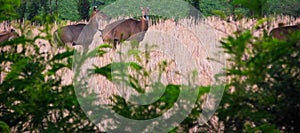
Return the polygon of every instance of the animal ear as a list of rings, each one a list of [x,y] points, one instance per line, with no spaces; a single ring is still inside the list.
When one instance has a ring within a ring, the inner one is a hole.
[[[97,11],[97,6],[94,6],[94,11]]]

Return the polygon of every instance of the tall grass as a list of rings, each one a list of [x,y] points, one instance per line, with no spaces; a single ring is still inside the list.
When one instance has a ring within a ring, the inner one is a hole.
[[[216,63],[212,62],[207,58],[217,58],[223,60],[224,56],[216,54],[219,50],[220,43],[219,42],[221,38],[231,35],[239,28],[244,28],[254,27],[257,21],[254,19],[244,19],[237,21],[227,21],[217,17],[209,17],[207,18],[196,22],[192,19],[181,19],[175,22],[174,20],[170,19],[165,21],[161,21],[156,24],[151,24],[142,43],[150,43],[160,45],[165,45],[175,43],[179,43],[185,46],[190,52],[195,62],[201,76],[197,82],[201,85],[208,85],[213,82],[211,78],[216,72],[220,72],[221,66]],[[106,99],[114,94],[118,94],[118,91],[112,83],[101,76],[93,76],[91,79],[91,84],[103,99]],[[102,57],[99,57],[91,59],[86,67],[90,68],[94,65],[99,66],[104,66],[112,62],[112,58],[116,56],[117,52],[111,50]],[[277,27],[278,23],[284,23],[288,25],[299,23],[300,19],[294,19],[287,16],[275,16],[271,22],[268,31],[275,27]],[[16,28],[18,32],[21,30],[16,27],[28,25],[29,29],[21,29],[24,30],[32,30],[32,36],[38,35],[43,26],[31,26],[30,24],[15,22],[11,22],[11,25]],[[149,64],[149,68],[156,66],[158,62],[171,55],[163,55],[163,53],[157,52],[152,54],[151,55],[151,60]],[[65,71],[60,71],[57,75],[62,75],[63,83],[68,84],[72,84],[72,77],[73,73],[67,70]],[[35,44],[41,47],[41,52],[51,50],[48,40],[37,39]],[[179,80],[174,77],[174,72],[171,68],[164,79],[166,83],[173,83]],[[97,32],[94,37],[94,40],[90,48],[94,48],[103,43],[101,37],[100,38],[101,33]],[[51,31],[54,32],[59,27],[65,25],[79,23],[88,23],[86,22],[74,22],[66,21],[60,24],[53,23]],[[5,22],[0,24],[1,31],[11,28],[12,27]],[[102,29],[108,24],[119,19],[114,19],[109,22],[100,22],[100,29]],[[173,68],[180,67],[174,64]],[[7,65],[2,64],[6,70]],[[158,36],[158,34],[166,36],[167,37]],[[102,100],[106,103],[110,103],[106,100]],[[5,74],[1,74],[2,78]],[[261,34],[262,32],[256,34]]]
[[[219,42],[221,38],[231,35],[238,29],[243,29],[255,27],[257,20],[253,19],[244,19],[237,21],[232,21],[228,22],[217,17],[210,17],[205,19],[196,21],[192,19],[181,19],[177,21],[169,19],[165,21],[161,21],[155,24],[151,24],[146,34],[144,39],[141,43],[141,46],[145,46],[145,44],[156,45],[167,48],[171,50],[170,45],[178,46],[180,45],[190,52],[192,58],[185,60],[187,63],[194,62],[198,72],[197,84],[205,86],[214,83],[213,76],[219,72],[221,72],[224,64],[220,64],[207,59],[210,58],[214,58],[220,60],[225,60],[226,56],[222,55]],[[181,82],[180,75],[176,72],[179,68],[186,68],[177,62],[172,62],[175,56],[180,55],[180,52],[176,51],[171,54],[167,54],[163,51],[155,50],[150,53],[150,59],[146,66],[148,70],[158,70],[157,65],[166,59],[169,63],[166,72],[162,76],[162,83],[169,84],[176,84]],[[96,92],[99,97],[99,103],[104,104],[111,104],[112,102],[109,98],[115,94],[124,94],[127,96],[136,93],[134,90],[120,90],[110,81],[103,76],[99,75],[93,75],[89,77],[89,86]],[[11,24],[21,34],[25,31],[32,37],[39,35],[44,36],[42,30],[46,28],[42,26],[35,26],[28,23],[11,22],[10,26],[6,23],[0,24],[0,31],[10,29]],[[92,69],[94,65],[101,67],[113,62],[118,56],[118,50],[120,50],[120,46],[118,46],[117,51],[110,50],[102,57],[89,58],[84,65],[83,70]],[[299,19],[293,19],[286,16],[277,16],[272,19],[271,23],[264,22],[270,26],[265,30],[270,31],[272,28],[277,27],[278,23],[283,23],[290,25],[300,22]],[[49,41],[52,41],[52,39],[47,40],[42,38],[35,40],[34,45],[40,47],[40,53],[46,53],[48,52],[52,55],[45,55],[45,60],[47,60],[48,56],[52,56],[57,53],[51,53],[57,51],[51,51],[52,49]],[[63,85],[71,85],[72,83],[74,73],[68,69],[61,69],[55,75],[57,79],[61,76]],[[90,47],[91,49],[96,47],[103,43],[99,31],[94,35],[93,42]],[[5,71],[10,71],[10,63],[5,64],[1,64],[1,79],[5,78]],[[60,24],[52,24],[50,32],[54,32],[57,28],[67,24],[74,24],[74,22],[67,22]],[[103,29],[107,24],[117,20],[112,20],[109,22],[100,22],[100,29]],[[258,36],[262,34],[263,28],[255,33]],[[75,46],[76,49],[80,49],[81,46]],[[64,51],[68,48],[66,47],[61,50]],[[130,60],[138,61],[137,60],[130,58]],[[126,41],[124,43],[120,45],[126,45]]]

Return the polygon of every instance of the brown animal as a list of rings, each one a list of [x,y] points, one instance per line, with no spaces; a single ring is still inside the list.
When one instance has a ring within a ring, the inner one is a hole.
[[[287,39],[288,35],[289,35],[298,31],[300,31],[300,24],[296,24],[298,25],[286,26],[280,26],[277,28],[272,29],[270,32],[270,36],[273,36],[271,37],[276,38],[280,40],[284,40]]]
[[[77,24],[75,25],[70,25],[63,27],[62,28],[55,31],[53,37],[54,35],[54,40],[58,43],[62,45],[63,45],[68,43],[73,44],[74,41],[76,41],[79,35],[86,24]]]
[[[61,28],[55,31],[53,37],[54,35],[54,40],[58,43],[62,45],[68,44],[76,45],[75,41],[76,42],[80,34],[86,25],[87,24],[77,24],[73,25],[69,25]],[[95,5],[93,12],[90,17],[90,21],[89,19],[90,22],[94,16],[96,16],[97,12],[103,19],[109,19],[109,17],[99,10],[98,10],[96,6]],[[97,30],[97,27],[96,28]]]
[[[148,24],[149,18],[148,16],[149,8],[143,8],[141,7],[142,12],[142,16],[141,21],[136,20],[132,19],[128,19],[120,22],[121,21],[117,21],[111,24],[106,26],[101,32],[102,32],[102,37],[104,42],[109,43],[113,42],[113,48],[115,49],[117,44],[121,42],[122,41],[129,39],[131,37],[136,36],[136,34],[141,33],[145,33],[148,29]]]
[[[18,37],[20,35],[13,29],[9,30],[11,31],[4,31],[0,32],[0,43],[13,39]],[[2,83],[2,73],[0,70],[0,83]],[[4,51],[1,49],[0,52],[0,54]]]
[[[6,41],[10,40],[19,36],[17,32],[13,29],[9,30],[11,31],[4,31],[0,32],[0,43]]]

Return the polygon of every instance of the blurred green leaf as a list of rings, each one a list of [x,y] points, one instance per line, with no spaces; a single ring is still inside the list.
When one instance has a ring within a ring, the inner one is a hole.
[[[10,131],[9,127],[5,122],[1,121],[0,122],[0,131],[3,131],[5,133],[10,133]]]

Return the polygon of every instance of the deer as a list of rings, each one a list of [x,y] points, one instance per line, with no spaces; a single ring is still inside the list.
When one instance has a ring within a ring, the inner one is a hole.
[[[120,21],[117,21],[108,25],[102,30],[100,30],[102,34],[102,36],[101,34],[104,43],[113,43],[113,49],[116,49],[116,45],[123,41],[124,41],[133,37],[136,36],[141,33],[143,34],[148,30],[148,26],[149,16],[148,17],[149,8],[147,7],[148,8],[141,7],[142,15],[141,19],[140,21],[133,19],[132,18]]]
[[[280,40],[286,40],[288,36],[289,35],[298,31],[300,31],[300,24],[293,25],[289,26],[283,26],[283,24],[279,24],[279,27],[277,28],[272,29],[269,34],[274,38],[276,38]]]
[[[57,30],[53,33],[54,40],[58,43],[62,45],[71,44],[74,46],[75,44],[76,46],[76,42],[82,31],[87,24],[82,23],[78,24],[65,26]],[[105,14],[101,11],[95,6],[89,20],[89,24],[98,13],[100,17],[104,19],[110,19],[110,17]]]
[[[0,32],[0,44],[3,42],[11,40],[20,36],[19,35],[15,30],[16,29],[12,29],[9,31],[4,31]],[[2,73],[0,70],[0,83],[2,83]],[[0,54],[2,54],[3,50],[4,49],[0,49]]]
[[[20,35],[13,29],[9,30],[11,31],[4,31],[0,32],[0,43],[6,41],[13,39],[18,37]]]
[[[76,24],[74,25],[70,25],[63,27],[60,29],[56,30],[53,34],[54,40],[58,43],[62,45],[71,44],[73,45],[73,42],[76,41],[79,35],[86,24]]]

